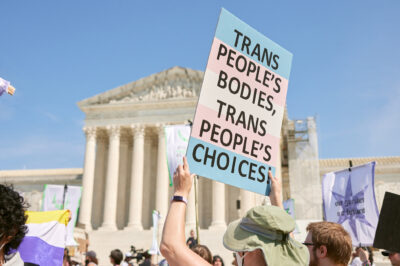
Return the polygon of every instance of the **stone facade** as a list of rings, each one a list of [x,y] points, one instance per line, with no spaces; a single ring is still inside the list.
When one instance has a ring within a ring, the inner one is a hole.
[[[164,217],[167,213],[169,200],[172,194],[172,188],[168,186],[168,171],[166,161],[166,147],[164,131],[165,125],[186,123],[193,118],[203,76],[203,72],[177,67],[170,69],[122,86],[79,102],[78,105],[86,116],[84,130],[86,137],[86,148],[83,179],[83,193],[79,221],[79,226],[89,230],[96,229],[109,231],[122,230],[139,230],[151,228],[151,214],[153,209],[158,210]],[[225,228],[228,223],[236,219],[258,201],[262,203],[263,197],[207,179],[201,178],[199,182],[199,214],[201,227],[206,229]],[[195,219],[194,205],[189,204],[187,215],[187,227],[193,227]],[[241,210],[237,209],[237,200],[241,200]]]

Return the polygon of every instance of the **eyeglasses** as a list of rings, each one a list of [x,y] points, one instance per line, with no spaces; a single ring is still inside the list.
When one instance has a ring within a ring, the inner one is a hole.
[[[304,242],[301,244],[308,246],[312,246],[315,244],[311,243]]]

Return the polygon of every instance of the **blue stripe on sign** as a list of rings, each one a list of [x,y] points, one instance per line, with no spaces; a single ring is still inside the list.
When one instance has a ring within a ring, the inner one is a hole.
[[[265,195],[269,195],[270,191],[270,184],[267,183],[269,165],[265,164],[259,162],[240,155],[195,138],[191,137],[189,141],[187,152],[187,157],[190,169],[192,173],[218,181],[227,184]],[[212,155],[215,150],[214,164],[212,167],[212,159],[208,158],[205,163],[206,148],[208,148],[207,154]],[[258,169],[263,166],[263,172],[265,176],[265,180],[262,182],[256,181],[262,178]],[[251,180],[249,177],[250,165],[254,164],[252,168],[255,172],[250,175],[256,180]],[[239,172],[239,166],[241,162],[241,173],[247,177],[241,176]],[[271,167],[272,174],[275,175],[275,167]],[[221,168],[225,168],[227,166],[226,170],[223,170],[218,167],[218,162]],[[194,159],[201,160],[201,162],[198,162]],[[234,169],[232,174],[232,168]]]
[[[288,51],[259,32],[223,8],[222,8],[215,36],[222,41],[234,48],[239,52],[251,58],[276,73],[289,80],[292,59],[293,55]],[[262,62],[256,55],[251,56],[252,49],[256,43],[260,44],[260,56],[262,56],[264,48],[273,53],[279,55],[278,61],[279,65],[277,69],[274,69],[266,64],[266,61]],[[237,34],[233,31],[236,29],[251,39],[250,50],[250,54],[247,54],[246,48],[242,52],[242,44],[243,36],[240,37],[236,48],[235,43]]]

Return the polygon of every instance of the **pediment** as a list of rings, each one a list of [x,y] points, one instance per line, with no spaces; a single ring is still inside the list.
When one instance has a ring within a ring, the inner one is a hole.
[[[131,103],[139,103],[164,101],[174,99],[197,98],[201,88],[204,72],[186,68],[178,67],[174,67],[167,70],[151,75],[130,83],[118,87],[92,97],[78,102],[78,107],[108,104]]]

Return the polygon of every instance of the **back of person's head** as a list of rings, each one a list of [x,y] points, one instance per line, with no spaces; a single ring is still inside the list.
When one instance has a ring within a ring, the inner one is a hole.
[[[213,260],[212,262],[214,266],[216,265],[220,265],[224,266],[224,264],[223,260],[219,255],[215,255],[214,257],[213,255]]]
[[[205,260],[211,264],[213,263],[213,258],[211,253],[207,246],[198,244],[199,245],[195,245],[192,249],[192,251],[199,255],[201,257]]]
[[[92,262],[96,264],[98,264],[98,261],[97,256],[95,251],[89,251],[85,253],[86,257],[86,259],[89,261],[87,262]]]
[[[22,241],[27,231],[27,227],[25,224],[27,217],[25,214],[26,208],[27,210],[27,205],[23,197],[18,194],[11,186],[0,185],[0,244],[6,243],[3,247],[4,254],[8,254],[12,249],[17,249]]]
[[[327,257],[332,260],[335,264],[347,265],[350,259],[352,251],[352,243],[351,238],[347,231],[341,225],[336,223],[323,221],[324,222],[317,222],[311,223],[307,226],[306,230],[311,233],[311,236],[313,244],[313,250],[315,250],[322,246],[325,246],[327,250]]]
[[[114,263],[118,265],[122,262],[123,258],[123,253],[118,249],[114,249],[116,250],[111,251],[110,257],[113,261]]]

